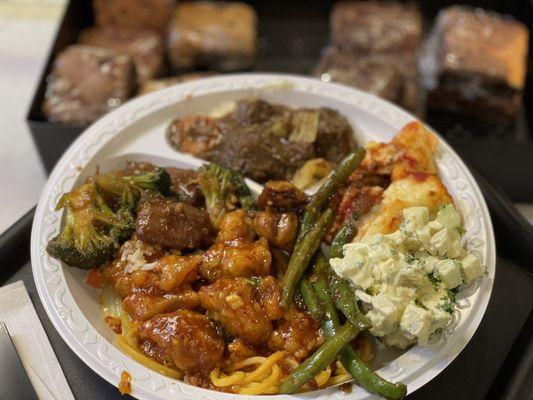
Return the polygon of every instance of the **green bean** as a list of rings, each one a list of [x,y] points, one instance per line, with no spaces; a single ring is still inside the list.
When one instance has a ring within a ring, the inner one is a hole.
[[[336,306],[352,324],[362,330],[370,328],[370,321],[360,312],[353,289],[347,281],[338,276],[328,263],[327,267],[324,271],[327,275],[329,289]],[[329,258],[343,257],[343,245],[350,241],[356,230],[349,225],[344,225],[338,232],[333,240],[329,250]]]
[[[330,365],[336,358],[339,351],[355,338],[358,332],[357,328],[349,323],[347,323],[337,330],[336,334],[327,340],[313,355],[308,358],[301,364],[287,377],[283,380],[280,386],[280,393],[285,394],[293,393],[310,380],[318,373],[322,371]]]
[[[302,277],[299,284],[299,288],[304,302],[309,313],[314,320],[318,323],[324,319],[324,313],[319,303],[315,292],[312,286],[307,277]]]
[[[367,317],[360,312],[355,295],[354,290],[347,281],[337,276],[333,270],[331,270],[328,279],[328,284],[332,298],[338,310],[341,311],[348,321],[361,330],[367,330],[371,325]]]
[[[332,210],[328,208],[324,212],[313,226],[297,243],[291,255],[287,269],[282,281],[282,294],[281,303],[283,307],[288,308],[292,301],[295,289],[303,273],[307,267],[313,256],[319,247],[322,239],[328,231],[333,220],[334,215]]]
[[[364,148],[359,148],[345,158],[344,158],[324,184],[319,188],[317,192],[312,195],[306,208],[301,227],[299,237],[302,237],[305,232],[312,226],[317,219],[320,212],[323,206],[331,195],[344,185],[349,177],[358,167],[366,154]]]
[[[396,400],[403,399],[406,394],[406,386],[401,383],[392,383],[382,378],[365,363],[361,359],[351,345],[346,345],[338,355],[338,359],[344,367],[354,378],[357,383],[368,391],[390,400]],[[324,275],[320,275],[325,269],[324,262],[326,258],[319,258],[315,267],[315,272],[318,278],[314,284],[314,289],[315,296],[319,299],[322,304],[325,316],[322,326],[326,338],[334,337],[339,328],[339,318],[332,300],[327,290],[327,285]]]
[[[343,256],[343,246],[351,240],[357,230],[350,225],[347,224],[342,226],[335,236],[333,240],[329,249],[329,258],[338,258]]]

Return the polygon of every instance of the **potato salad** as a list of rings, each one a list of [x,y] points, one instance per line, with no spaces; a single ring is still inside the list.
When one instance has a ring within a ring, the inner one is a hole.
[[[399,228],[393,233],[374,236],[364,242],[349,243],[343,247],[343,258],[335,258],[330,260],[331,265],[337,274],[352,283],[357,299],[363,303],[366,314],[372,324],[371,333],[381,338],[386,345],[405,348],[413,344],[426,345],[431,336],[442,329],[450,322],[455,306],[455,296],[461,285],[470,283],[484,274],[485,268],[477,256],[466,251],[461,240],[464,233],[460,216],[452,204],[441,207],[434,219],[430,221],[430,215],[427,207],[413,207],[403,210],[403,220]]]

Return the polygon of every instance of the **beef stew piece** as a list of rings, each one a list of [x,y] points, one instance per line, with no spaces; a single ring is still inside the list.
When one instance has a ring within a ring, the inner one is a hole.
[[[134,62],[137,75],[137,80],[139,84],[159,76],[164,72],[164,45],[161,37],[154,32],[149,30],[140,30],[92,27],[81,32],[79,43],[104,48],[120,53],[126,54],[130,56]]]
[[[281,105],[271,104],[261,100],[238,101],[234,110],[218,119],[202,115],[189,116],[173,121],[168,132],[170,142],[179,150],[238,171],[259,182],[265,182],[272,179],[277,180],[290,179],[293,175],[306,161],[318,157],[322,157],[335,164],[356,148],[351,126],[345,118],[337,112],[326,108],[294,110]]]
[[[55,59],[51,75],[49,76],[43,111],[47,118],[51,121],[83,126],[92,122],[109,111],[119,106],[133,94],[136,84],[134,64],[128,55],[118,54],[110,50],[84,45],[71,45],[61,52]]]
[[[202,248],[208,246],[213,242],[215,234],[209,218],[208,212],[203,209],[197,208],[183,202],[178,202],[158,196],[150,195],[142,199],[138,211],[136,222],[136,233],[138,238],[147,243],[177,250]]]

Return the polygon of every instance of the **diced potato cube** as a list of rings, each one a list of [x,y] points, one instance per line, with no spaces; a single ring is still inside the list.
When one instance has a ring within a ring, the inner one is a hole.
[[[484,274],[485,268],[482,264],[478,257],[472,254],[469,254],[461,260],[461,271],[465,282],[469,283],[476,279],[480,277]]]
[[[443,226],[450,228],[455,228],[461,226],[461,218],[459,214],[452,204],[448,204],[440,209],[437,214],[436,221],[440,223]]]
[[[403,224],[403,228],[407,232],[412,233],[423,226],[427,224],[429,220],[429,210],[425,207],[411,207],[403,210],[403,217],[404,219]]]
[[[426,342],[430,332],[431,326],[433,320],[431,312],[414,304],[409,304],[406,308],[402,316],[400,323],[400,328],[404,331],[413,336],[418,338],[421,343],[422,344]]]
[[[459,286],[462,282],[461,273],[459,265],[456,261],[449,259],[439,261],[436,265],[436,269],[439,276],[441,280],[443,287],[447,289],[451,289]]]

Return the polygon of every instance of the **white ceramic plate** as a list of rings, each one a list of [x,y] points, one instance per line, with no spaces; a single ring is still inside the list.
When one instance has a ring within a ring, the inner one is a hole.
[[[126,370],[132,374],[133,395],[140,399],[226,399],[244,397],[201,389],[163,376],[135,362],[113,345],[113,333],[105,324],[98,303],[98,293],[84,282],[85,272],[65,265],[47,255],[45,249],[47,241],[60,231],[61,214],[53,210],[62,192],[69,191],[99,166],[104,170],[121,167],[125,160],[145,160],[164,165],[195,167],[202,163],[193,157],[175,152],[166,141],[166,128],[173,118],[199,112],[208,112],[224,101],[254,97],[295,107],[311,107],[326,106],[337,110],[347,117],[354,128],[356,139],[361,144],[370,140],[389,141],[412,116],[393,105],[376,97],[354,89],[313,79],[282,75],[241,74],[206,79],[177,86],[132,100],[92,125],[75,141],[57,164],[42,194],[34,219],[31,242],[32,269],[40,298],[56,329],[73,351],[93,370],[113,385],[118,385],[121,371]],[[436,376],[461,352],[473,335],[483,316],[489,299],[495,274],[495,243],[490,217],[480,191],[468,169],[448,144],[440,139],[437,162],[440,175],[461,211],[467,231],[466,239],[469,250],[475,252],[487,266],[488,276],[461,294],[452,325],[428,348],[415,347],[404,353],[390,350],[378,351],[377,367],[381,366],[378,372],[387,379],[407,383],[409,393],[413,392]],[[333,387],[299,396],[318,399],[366,399],[372,396],[358,387],[348,394]],[[284,399],[299,397],[278,395],[261,398]]]

